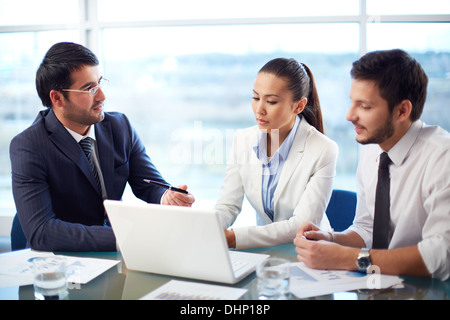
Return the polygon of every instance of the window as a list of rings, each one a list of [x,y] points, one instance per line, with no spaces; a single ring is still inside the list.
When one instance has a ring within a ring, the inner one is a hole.
[[[350,15],[357,15],[359,11],[358,0],[343,0],[339,1],[329,0],[312,1],[298,0],[278,0],[275,6],[273,0],[230,0],[221,2],[206,0],[194,0],[188,1],[172,0],[168,0],[156,3],[151,1],[141,0],[128,0],[125,6],[123,1],[117,0],[99,0],[99,20],[107,22],[129,21],[159,21],[170,20],[177,24],[175,21],[180,19],[181,21],[203,19],[212,20],[225,19],[281,17],[284,18],[292,16],[327,16]]]
[[[448,14],[450,13],[450,2],[447,0],[439,0],[427,1],[426,4],[420,0],[397,0],[393,1],[389,0],[367,0],[367,13],[370,15],[425,15]]]
[[[116,0],[58,1],[0,0],[0,214],[12,215],[15,211],[11,191],[9,144],[13,136],[30,125],[42,107],[34,85],[35,71],[49,47],[58,41],[75,41],[90,47],[100,58],[104,76],[110,80],[107,96],[107,109],[121,111],[127,114],[146,146],[150,156],[167,180],[174,185],[186,183],[199,201],[212,205],[219,195],[225,172],[228,152],[235,130],[255,124],[250,105],[254,77],[264,63],[275,57],[292,57],[307,64],[314,74],[322,105],[326,134],[338,143],[340,149],[335,188],[356,189],[355,173],[358,157],[358,147],[352,125],[344,119],[349,106],[350,70],[352,62],[367,51],[400,47],[405,49],[421,62],[430,78],[429,93],[423,117],[424,121],[450,129],[450,116],[445,104],[450,99],[450,46],[446,40],[450,38],[450,5],[446,0],[429,0],[425,9],[421,1],[394,1],[375,0],[315,1],[280,0],[273,7],[273,1],[261,0],[214,2],[203,0],[170,0],[157,3],[141,0],[120,1]]]
[[[80,9],[78,0],[64,0],[66,1],[52,0],[29,1],[19,0],[0,0],[0,16],[1,26],[14,26],[33,25],[66,24],[70,23],[77,24],[80,18],[79,17]]]
[[[102,34],[102,43],[105,73],[111,81],[108,96],[108,108],[125,111],[148,146],[148,152],[171,184],[187,183],[194,194],[201,199],[217,199],[224,174],[228,151],[232,140],[234,130],[255,125],[251,108],[253,82],[258,71],[266,62],[275,57],[292,57],[307,64],[314,74],[319,92],[328,136],[337,139],[353,128],[343,121],[348,105],[349,79],[348,72],[352,62],[358,58],[358,27],[356,23],[345,24],[245,25],[220,26],[165,27],[114,29],[105,29]],[[357,149],[353,140],[341,140],[343,147],[352,150],[345,161],[340,162],[340,171],[345,175],[353,177],[357,158]],[[141,42],[134,39],[146,39]],[[355,183],[351,178],[349,184]]]

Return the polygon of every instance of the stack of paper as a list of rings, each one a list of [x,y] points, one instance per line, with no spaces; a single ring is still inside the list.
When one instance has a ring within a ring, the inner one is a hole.
[[[384,275],[379,273],[368,274],[352,271],[330,270],[316,270],[309,268],[303,263],[298,262],[291,265],[290,292],[299,298],[306,298],[324,295],[342,291],[348,291],[360,289],[383,289],[398,285],[402,283],[402,279],[397,276]]]
[[[0,287],[20,286],[33,284],[33,275],[32,262],[33,258],[38,257],[55,256],[50,252],[41,252],[28,249],[0,255]],[[69,283],[85,284],[120,262],[119,260],[74,257],[72,256],[63,256],[66,260],[66,271],[67,279]]]
[[[235,288],[223,286],[197,283],[185,281],[172,280],[157,289],[142,297],[141,300],[234,300],[239,299],[242,295],[246,293],[246,289]]]

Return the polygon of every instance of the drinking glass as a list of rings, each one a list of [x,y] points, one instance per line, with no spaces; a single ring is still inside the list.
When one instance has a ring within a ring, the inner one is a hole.
[[[270,258],[257,267],[258,289],[258,298],[261,300],[284,300],[288,298],[289,294],[290,265],[288,260],[280,258]]]
[[[33,259],[34,285],[34,295],[36,300],[60,300],[65,299],[68,295],[68,290],[66,274],[66,263],[64,258],[60,257],[39,257]]]

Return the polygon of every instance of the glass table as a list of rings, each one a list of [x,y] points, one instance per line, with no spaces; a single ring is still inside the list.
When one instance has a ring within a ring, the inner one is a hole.
[[[57,254],[119,260],[119,264],[108,270],[88,283],[80,285],[76,284],[69,285],[69,300],[134,300],[139,299],[145,295],[171,280],[175,279],[214,284],[208,282],[177,278],[169,276],[134,271],[128,270],[122,259],[120,252],[74,253],[65,253],[55,253]],[[398,288],[362,290],[349,291],[314,297],[306,300],[447,300],[450,296],[450,280],[444,281],[423,277],[402,277],[404,281],[402,286]],[[34,300],[34,290],[32,284],[27,286],[0,288],[0,300]],[[261,253],[284,258],[294,262],[296,259],[295,246],[291,244],[279,245],[281,246],[249,249],[243,251]],[[255,272],[254,272],[232,287],[246,288],[247,292],[242,296],[241,300],[257,300],[257,294],[256,290],[257,284]],[[292,294],[289,299],[298,300]]]

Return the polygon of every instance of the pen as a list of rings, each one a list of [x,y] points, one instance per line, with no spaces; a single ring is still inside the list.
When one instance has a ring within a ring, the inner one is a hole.
[[[174,187],[170,185],[156,181],[150,180],[148,179],[144,179],[143,178],[144,182],[159,186],[170,190],[176,192],[182,193],[184,194],[188,194],[188,191]]]

